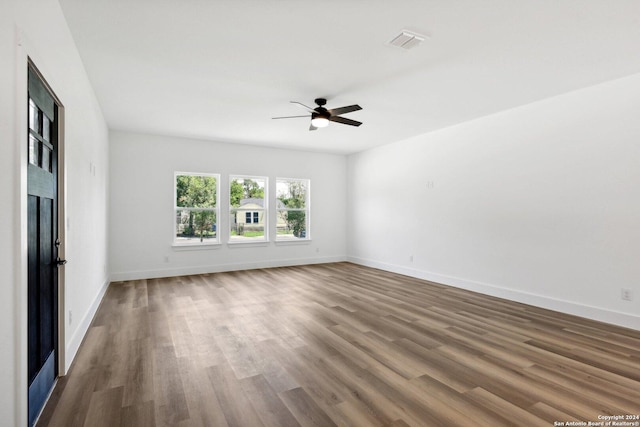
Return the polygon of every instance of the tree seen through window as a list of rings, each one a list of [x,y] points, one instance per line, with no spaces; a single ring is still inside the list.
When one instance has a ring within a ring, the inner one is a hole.
[[[175,188],[176,200],[176,229],[175,240],[179,243],[199,243],[217,241],[218,193],[218,177],[214,175],[194,174],[176,174]]]
[[[308,204],[309,194],[309,180],[299,179],[278,179],[276,184],[278,207],[277,209],[279,218],[285,223],[285,227],[278,227],[278,231],[277,240],[305,239],[309,239],[309,229],[308,217],[309,208]]]

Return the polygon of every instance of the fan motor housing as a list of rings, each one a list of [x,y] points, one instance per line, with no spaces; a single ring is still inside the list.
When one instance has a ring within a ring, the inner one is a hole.
[[[312,113],[312,120],[313,118],[322,117],[328,119],[331,115],[328,110],[323,107],[319,107],[315,109],[315,113]]]

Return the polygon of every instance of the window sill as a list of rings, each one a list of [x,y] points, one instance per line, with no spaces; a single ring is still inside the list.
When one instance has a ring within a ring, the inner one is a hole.
[[[227,244],[230,247],[250,247],[254,246],[256,247],[267,246],[271,243],[268,241],[228,241]]]
[[[188,251],[207,250],[211,250],[218,249],[222,246],[219,242],[213,243],[175,243],[175,241],[172,245],[172,250],[177,251]]]
[[[310,239],[299,239],[295,240],[283,240],[275,241],[275,244],[278,246],[299,245],[305,244],[309,244],[313,241]]]

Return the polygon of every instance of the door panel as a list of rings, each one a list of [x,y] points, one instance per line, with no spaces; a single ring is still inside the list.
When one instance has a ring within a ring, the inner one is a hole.
[[[39,312],[40,336],[40,360],[43,365],[49,355],[54,351],[54,314],[56,302],[54,299],[54,289],[51,285],[54,281],[55,265],[53,257],[53,199],[41,198],[40,203],[40,281],[39,291],[40,289],[39,302],[40,308]]]
[[[28,280],[28,346],[29,350],[28,365],[28,376],[30,385],[38,372],[40,366],[37,357],[31,357],[32,349],[39,349],[39,331],[38,324],[34,320],[38,318],[39,311],[38,284],[38,275],[31,273],[39,270],[38,247],[38,227],[39,223],[38,218],[38,214],[39,198],[35,196],[28,196],[28,267],[29,271]]]

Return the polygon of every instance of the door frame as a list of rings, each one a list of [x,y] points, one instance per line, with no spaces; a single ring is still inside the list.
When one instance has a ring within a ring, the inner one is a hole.
[[[16,31],[15,112],[15,158],[18,165],[17,171],[19,175],[16,197],[19,201],[19,209],[17,221],[19,225],[19,247],[15,252],[15,265],[19,266],[16,283],[15,296],[15,305],[18,309],[16,327],[16,339],[17,347],[15,356],[16,370],[16,397],[18,406],[16,415],[19,425],[26,425],[28,420],[28,315],[28,260],[27,181],[28,159],[27,147],[28,135],[28,71],[30,67],[40,78],[58,106],[58,169],[57,186],[58,190],[57,217],[58,237],[61,243],[58,252],[60,259],[66,259],[66,191],[65,114],[64,105],[49,85],[43,71],[36,64],[46,65],[46,61],[40,59],[35,50],[30,48],[18,27]],[[58,377],[66,375],[65,304],[65,268],[57,268],[58,281],[57,358]]]
[[[66,259],[66,220],[65,222],[66,190],[65,184],[66,173],[64,149],[65,123],[65,108],[34,63],[29,56],[28,61],[28,65],[38,76],[45,86],[53,98],[58,108],[58,116],[57,165],[58,170],[57,175],[57,232],[60,245],[57,250],[59,259]],[[57,356],[58,364],[57,369],[59,377],[66,375],[65,352],[65,303],[64,293],[65,275],[66,268],[62,267],[57,268],[58,282],[58,317],[57,321],[58,325],[58,341]],[[29,160],[25,158],[27,166]],[[29,132],[24,132],[27,137]]]

